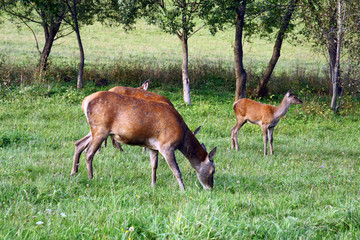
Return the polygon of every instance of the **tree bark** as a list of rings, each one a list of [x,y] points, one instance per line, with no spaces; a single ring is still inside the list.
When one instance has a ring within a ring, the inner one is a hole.
[[[81,39],[80,33],[77,16],[77,11],[76,0],[73,0],[73,10],[72,12],[74,21],[74,25],[79,47],[80,55],[80,60],[78,73],[77,84],[77,88],[79,89],[83,88],[83,81],[84,63],[85,58],[84,55],[84,51]]]
[[[43,26],[43,27],[45,35],[45,44],[41,53],[39,66],[40,66],[39,70],[41,72],[46,70],[47,66],[48,57],[49,57],[56,35],[58,32],[60,28],[61,22],[55,23],[52,20],[49,27],[44,21]]]
[[[341,50],[342,34],[343,30],[342,13],[342,0],[338,0],[337,3],[337,24],[338,28],[337,35],[336,48],[334,65],[331,78],[332,82],[332,94],[331,107],[334,112],[337,112],[339,107],[339,103],[341,95],[341,93],[339,93],[339,89],[341,88],[340,83],[340,60]]]
[[[181,40],[182,44],[183,55],[182,68],[182,73],[183,91],[184,101],[189,105],[191,105],[190,90],[190,82],[188,74],[188,45],[187,41],[188,41],[187,37],[183,35],[183,36]]]
[[[243,33],[244,19],[246,8],[246,0],[242,0],[244,1],[239,1],[240,6],[236,9],[236,25],[234,53],[234,58],[235,70],[236,80],[235,97],[235,101],[236,101],[241,98],[244,98],[246,93],[246,84],[247,76],[243,63],[243,56],[242,37]]]
[[[281,49],[286,30],[287,30],[293,13],[297,4],[298,0],[291,0],[288,7],[287,11],[283,19],[283,21],[278,33],[277,36],[273,49],[273,53],[271,58],[263,75],[257,87],[256,92],[258,97],[264,97],[268,95],[268,90],[267,85],[269,81],[273,71],[280,56]]]
[[[41,53],[39,67],[40,72],[45,71],[47,67],[48,58],[50,54],[52,48],[56,33],[51,32],[48,37],[45,37],[45,44]]]

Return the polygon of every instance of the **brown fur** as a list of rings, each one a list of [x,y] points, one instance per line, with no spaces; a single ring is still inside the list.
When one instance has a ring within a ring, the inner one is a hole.
[[[290,90],[285,94],[284,98],[279,106],[275,106],[264,104],[259,103],[253,100],[245,98],[237,101],[233,104],[234,111],[236,118],[237,122],[234,126],[231,131],[231,147],[239,150],[237,135],[240,128],[248,121],[254,124],[256,124],[262,127],[264,143],[264,155],[267,155],[267,148],[268,134],[270,139],[270,153],[273,154],[273,131],[275,127],[278,123],[281,117],[283,117],[287,112],[291,104],[302,104],[301,100],[299,100]]]
[[[117,86],[109,90],[109,91],[114,92],[120,94],[127,95],[150,101],[153,101],[166,103],[170,105],[170,106],[174,106],[173,105],[169,99],[164,96],[141,89],[137,88],[133,88],[121,86]]]
[[[84,112],[87,117],[91,130],[92,139],[86,151],[87,163],[89,178],[93,178],[92,167],[92,160],[95,153],[103,141],[111,134],[116,141],[132,145],[138,145],[148,147],[150,151],[151,164],[153,169],[152,180],[154,186],[156,182],[157,156],[159,151],[163,155],[169,166],[172,170],[177,179],[181,189],[184,188],[181,177],[181,173],[176,162],[174,151],[178,149],[188,158],[192,166],[197,172],[198,178],[205,188],[213,188],[213,175],[215,171],[215,167],[212,160],[216,152],[216,147],[209,155],[203,148],[189,129],[178,112],[172,106],[159,102],[151,101],[147,101],[134,97],[107,91],[95,93],[85,98],[82,105]],[[76,173],[78,169],[78,159],[74,159],[72,174]]]

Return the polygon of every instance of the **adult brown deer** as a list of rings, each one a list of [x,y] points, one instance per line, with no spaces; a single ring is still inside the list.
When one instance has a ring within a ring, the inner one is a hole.
[[[142,100],[138,98],[107,91],[101,91],[93,94],[85,98],[82,105],[83,110],[90,126],[92,137],[91,141],[86,151],[87,166],[89,178],[93,178],[93,172],[92,163],[94,155],[104,140],[111,134],[116,141],[127,144],[144,146],[150,149],[150,157],[152,169],[152,185],[156,185],[156,173],[158,162],[158,151],[162,154],[175,176],[181,189],[184,189],[180,171],[176,161],[174,151],[178,148],[190,162],[191,166],[196,170],[198,179],[205,189],[209,189],[213,187],[213,177],[215,170],[215,166],[213,159],[216,153],[216,147],[208,154],[206,151],[186,125],[181,116],[172,106],[159,102]],[[78,159],[74,159],[71,175],[78,173]]]
[[[302,101],[289,91],[285,95],[280,105],[279,106],[275,106],[264,104],[259,103],[250,99],[244,98],[237,101],[233,104],[233,108],[236,116],[237,123],[233,127],[231,131],[231,148],[239,149],[238,141],[237,137],[239,129],[248,121],[251,123],[256,124],[262,127],[263,134],[264,148],[264,155],[267,155],[267,150],[268,134],[270,139],[270,153],[273,154],[273,131],[275,127],[278,123],[281,118],[287,113],[289,109],[291,104],[302,104]]]
[[[120,86],[115,87],[109,90],[110,91],[120,94],[135,96],[136,97],[145,100],[161,102],[169,104],[170,106],[174,106],[173,105],[169,99],[164,96],[155,93],[149,92],[147,90],[151,79],[147,79],[140,87],[136,88],[132,88],[128,87]],[[75,146],[74,161],[80,162],[79,161],[79,159],[82,153],[87,147],[91,141],[92,137],[90,131],[87,135],[80,139],[75,142]],[[119,149],[120,151],[124,151],[123,150],[120,143],[116,141],[113,137],[111,137],[112,143],[114,147]],[[194,135],[195,134],[199,131],[200,127],[199,127],[194,131]],[[146,149],[147,148],[143,148],[143,153],[145,153]],[[106,141],[105,139],[105,147],[106,145],[107,139]]]
[[[122,94],[127,94],[129,95],[134,94],[138,95],[138,97],[142,95],[147,92],[148,87],[150,83],[150,79],[147,79],[141,86],[137,88],[133,88],[120,86],[115,87],[109,90]],[[87,135],[80,139],[75,142],[75,146],[74,161],[78,162],[82,152],[85,150],[91,141],[92,137],[90,131]],[[123,151],[121,145],[112,138],[111,137],[113,146],[121,151]],[[171,102],[166,98],[160,95],[162,97],[158,97],[156,98],[161,99],[162,101]],[[155,100],[156,96],[155,96],[153,97],[147,97]],[[106,145],[106,139],[105,141],[105,147]],[[158,94],[152,94],[154,95],[158,95]]]

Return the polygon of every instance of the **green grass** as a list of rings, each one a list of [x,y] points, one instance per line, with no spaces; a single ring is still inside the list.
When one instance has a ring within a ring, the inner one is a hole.
[[[52,84],[21,87],[2,92],[0,100],[0,239],[250,239],[254,238],[281,239],[360,239],[359,170],[360,166],[359,131],[360,104],[358,99],[347,98],[340,115],[333,115],[327,108],[328,99],[300,93],[299,97],[305,102],[302,106],[293,106],[275,129],[274,138],[275,155],[264,157],[261,129],[257,126],[246,123],[239,133],[240,152],[230,150],[230,129],[235,123],[232,107],[232,94],[226,91],[205,88],[192,91],[193,105],[189,107],[185,106],[181,98],[181,91],[164,88],[149,88],[170,98],[191,129],[203,125],[197,137],[209,150],[217,145],[215,187],[212,191],[203,191],[189,162],[178,151],[176,155],[187,191],[181,192],[174,176],[162,157],[159,158],[158,183],[155,188],[151,188],[151,169],[148,155],[142,155],[140,147],[124,146],[123,154],[109,146],[96,155],[94,161],[94,179],[88,180],[84,155],[80,161],[78,176],[70,177],[75,141],[88,132],[88,125],[81,109],[81,100],[90,93],[101,89],[88,86],[81,92],[67,85]],[[282,96],[275,96],[266,103],[277,104]],[[133,226],[134,232],[128,231]]]

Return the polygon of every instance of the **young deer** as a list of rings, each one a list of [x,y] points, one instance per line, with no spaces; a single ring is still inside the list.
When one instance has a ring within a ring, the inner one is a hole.
[[[215,170],[215,166],[213,159],[216,153],[216,147],[208,154],[189,129],[179,113],[170,105],[159,102],[151,101],[147,101],[134,97],[107,91],[95,93],[85,98],[82,105],[83,110],[90,126],[92,137],[91,141],[86,151],[87,166],[89,178],[93,177],[92,163],[94,155],[104,140],[111,134],[116,141],[127,144],[144,146],[150,149],[150,158],[152,169],[152,185],[156,185],[156,173],[158,162],[158,151],[162,154],[175,176],[182,191],[184,187],[181,177],[181,173],[177,164],[174,151],[178,148],[190,162],[192,167],[196,170],[198,179],[205,189],[209,189],[213,187],[213,177]],[[79,159],[75,158],[74,159],[71,175],[76,174],[78,170]]]
[[[239,129],[248,121],[251,123],[256,124],[262,127],[264,144],[264,155],[267,155],[267,150],[268,134],[270,139],[270,153],[273,154],[273,131],[275,127],[278,123],[280,119],[286,114],[289,109],[291,104],[302,104],[302,101],[300,100],[289,90],[285,95],[280,105],[279,106],[275,106],[264,104],[259,103],[250,99],[245,98],[237,101],[233,104],[233,108],[236,116],[237,123],[233,127],[231,131],[231,148],[235,148],[238,152],[239,148],[238,141],[237,137]]]

